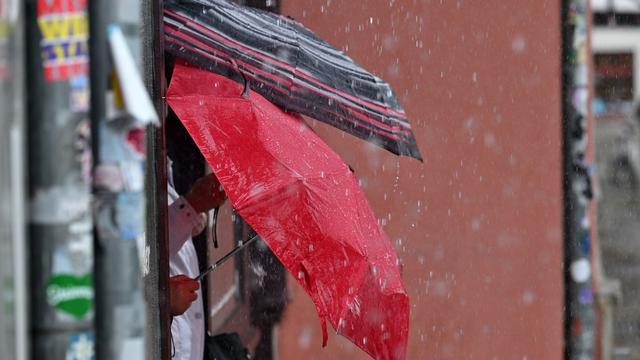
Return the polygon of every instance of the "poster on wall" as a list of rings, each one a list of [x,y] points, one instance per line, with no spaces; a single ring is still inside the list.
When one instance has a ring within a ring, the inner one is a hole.
[[[85,77],[88,73],[88,63],[89,57],[88,40],[89,30],[87,8],[87,0],[38,0],[37,7],[37,22],[42,35],[41,46],[43,60],[44,76],[46,81],[52,82],[72,79],[80,76]]]

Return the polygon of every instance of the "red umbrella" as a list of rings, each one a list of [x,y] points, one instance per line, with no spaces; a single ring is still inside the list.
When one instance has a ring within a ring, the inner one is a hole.
[[[237,211],[263,239],[288,270],[312,298],[322,322],[324,346],[327,339],[325,320],[329,321],[336,330],[372,356],[381,359],[404,359],[406,354],[409,312],[409,299],[402,283],[397,256],[388,238],[384,233],[349,167],[298,117],[285,112],[254,92],[242,96],[243,86],[220,75],[176,63],[167,97],[169,104],[181,120],[224,187],[229,199]]]

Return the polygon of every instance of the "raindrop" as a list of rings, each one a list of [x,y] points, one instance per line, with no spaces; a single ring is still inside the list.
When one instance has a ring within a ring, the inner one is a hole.
[[[379,272],[379,270],[377,266],[373,266],[372,269],[371,269],[374,276],[377,276]]]
[[[478,231],[480,229],[481,223],[480,219],[473,219],[472,222],[471,227],[473,231]]]
[[[525,52],[526,48],[526,41],[523,35],[516,35],[512,41],[512,49],[514,53],[519,54]]]
[[[300,334],[298,338],[298,344],[299,348],[304,349],[306,349],[310,347],[312,339],[313,333],[312,329],[311,331],[307,325],[306,327],[304,327]]]

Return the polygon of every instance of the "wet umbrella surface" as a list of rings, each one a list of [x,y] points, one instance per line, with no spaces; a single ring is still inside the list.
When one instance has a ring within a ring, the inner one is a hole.
[[[185,126],[224,187],[232,204],[239,213],[263,239],[313,300],[323,325],[325,344],[327,339],[325,320],[329,321],[336,331],[377,359],[404,359],[406,351],[409,315],[409,299],[402,283],[397,256],[388,238],[384,233],[349,167],[299,117],[287,113],[254,92],[243,95],[243,86],[225,77],[182,64],[176,64],[166,100]]]

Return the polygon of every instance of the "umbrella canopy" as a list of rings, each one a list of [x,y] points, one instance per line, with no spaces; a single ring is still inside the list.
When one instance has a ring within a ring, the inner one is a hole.
[[[374,357],[381,359],[401,359],[405,357],[408,333],[409,299],[402,283],[397,256],[388,238],[384,233],[350,169],[300,118],[286,113],[253,91],[244,97],[242,85],[219,75],[177,63],[166,100],[183,123],[223,186],[234,208],[262,238],[310,296],[315,304],[323,326],[323,345],[327,341],[325,319],[341,334]]]
[[[358,66],[342,52],[332,47],[294,20],[267,12],[238,5],[226,0],[171,0],[165,2],[164,21],[166,49],[171,53],[203,68],[231,77],[243,76],[250,81],[251,88],[272,102],[287,109],[312,117],[361,138],[376,144],[396,154],[410,156],[422,160],[410,123],[389,84]]]

